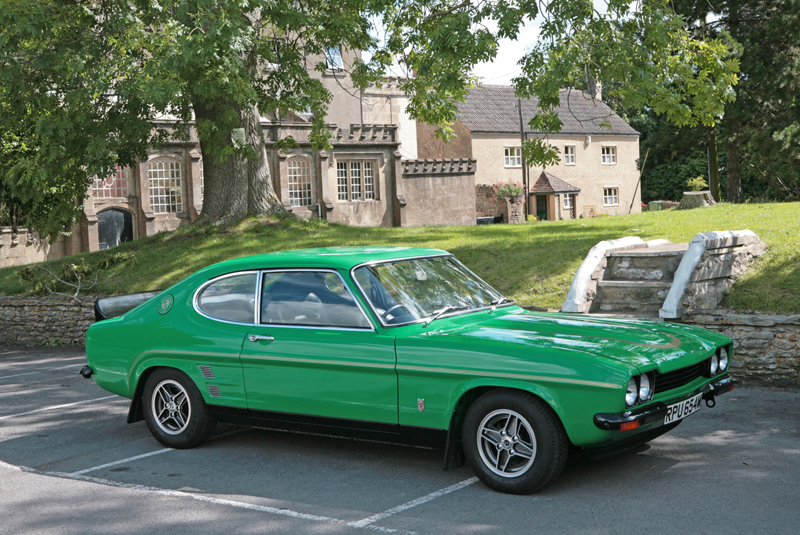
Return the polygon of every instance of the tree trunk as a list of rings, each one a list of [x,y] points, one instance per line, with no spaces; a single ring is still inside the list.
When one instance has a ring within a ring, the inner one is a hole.
[[[738,121],[730,121],[733,123],[727,144],[727,201],[731,203],[741,203],[741,180],[739,154],[738,125]]]
[[[232,102],[220,100],[208,101],[194,99],[193,105],[199,133],[204,172],[204,196],[202,213],[197,223],[223,224],[238,221],[244,218],[286,214],[285,209],[275,194],[260,121],[260,115],[254,105],[242,107]],[[237,152],[232,137],[234,127],[244,129],[244,144],[252,150],[252,157],[248,158]],[[219,128],[222,124],[233,124],[233,128],[221,128],[218,132],[210,133],[203,127],[213,123]],[[227,155],[220,159],[221,154]]]
[[[741,203],[741,181],[739,147],[740,120],[739,109],[739,85],[735,85],[736,100],[728,104],[725,111],[727,127],[727,201],[733,203]],[[733,39],[738,39],[740,19],[739,6],[738,1],[729,2],[729,15],[728,28]]]
[[[712,127],[708,144],[708,151],[709,187],[713,198],[716,202],[720,202],[721,198],[720,178],[719,174],[718,151],[716,133],[716,129]]]

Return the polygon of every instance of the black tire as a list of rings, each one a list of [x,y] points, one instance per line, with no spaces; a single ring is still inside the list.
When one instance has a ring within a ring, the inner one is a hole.
[[[162,368],[154,371],[148,378],[143,391],[142,404],[147,425],[153,436],[166,447],[181,449],[191,448],[208,440],[214,431],[217,421],[210,412],[199,391],[193,382],[185,373],[173,368]]]
[[[486,393],[476,400],[468,411],[462,429],[462,439],[467,460],[478,478],[489,487],[497,491],[514,494],[530,494],[542,488],[554,480],[561,472],[566,461],[569,442],[559,419],[548,405],[533,395],[515,390],[497,389]]]

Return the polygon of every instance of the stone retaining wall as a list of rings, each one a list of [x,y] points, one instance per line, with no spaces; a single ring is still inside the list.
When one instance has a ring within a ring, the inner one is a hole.
[[[725,334],[734,340],[734,357],[731,367],[731,373],[736,379],[748,384],[755,384],[785,387],[800,387],[800,315],[747,314],[721,310],[711,310],[684,314],[680,320],[672,320],[694,325]]]
[[[756,384],[783,387],[800,387],[800,315],[745,314],[722,310],[714,310],[684,314],[677,322],[690,324],[723,333],[734,340],[735,348],[731,371],[735,378],[747,384]],[[54,301],[41,298],[0,297],[0,342],[9,342],[28,345],[71,344],[84,345],[86,329],[94,322],[93,298],[83,298],[83,305],[65,301]]]
[[[82,298],[83,305],[68,301],[55,301],[42,298],[0,297],[0,342],[8,342],[27,345],[54,345],[71,344],[84,345],[86,331],[94,321],[93,298]]]

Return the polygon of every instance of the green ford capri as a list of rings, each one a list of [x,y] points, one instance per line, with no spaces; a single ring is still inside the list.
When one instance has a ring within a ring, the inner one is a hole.
[[[660,435],[734,387],[728,369],[733,342],[724,335],[680,324],[623,320],[525,311],[498,293],[445,251],[419,248],[362,247],[297,250],[233,259],[201,270],[162,292],[103,299],[95,303],[98,320],[88,331],[86,343],[88,365],[81,373],[112,393],[132,399],[127,422],[145,421],[156,440],[171,448],[191,448],[210,438],[217,422],[336,435],[443,448],[445,470],[468,463],[483,482],[495,490],[517,494],[534,492],[555,479],[563,468],[570,446],[601,454],[637,446]]]

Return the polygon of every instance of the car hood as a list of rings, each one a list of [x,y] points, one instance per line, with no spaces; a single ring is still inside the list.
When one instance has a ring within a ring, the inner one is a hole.
[[[603,318],[557,313],[538,313],[519,310],[506,313],[487,314],[482,321],[463,323],[454,321],[449,328],[430,333],[484,340],[490,340],[524,346],[529,350],[524,352],[534,360],[536,351],[547,350],[558,351],[567,357],[576,352],[587,353],[615,360],[640,369],[654,369],[653,365],[662,372],[668,372],[702,360],[716,348],[730,342],[725,336],[699,328],[673,323],[613,318]]]

